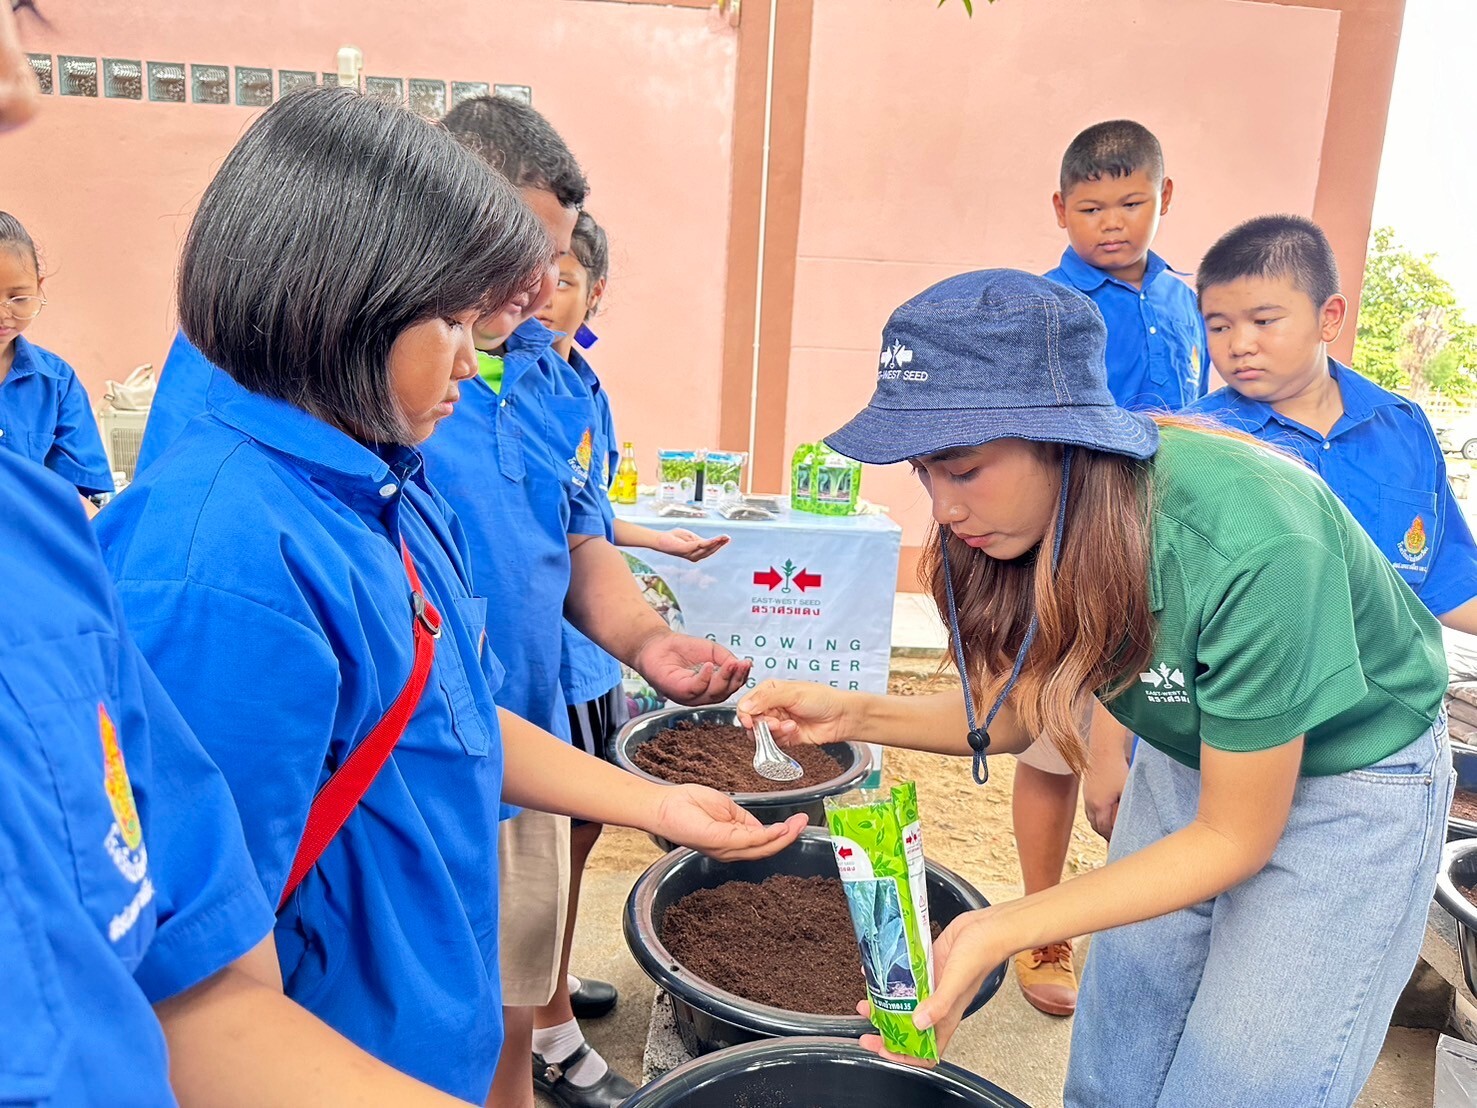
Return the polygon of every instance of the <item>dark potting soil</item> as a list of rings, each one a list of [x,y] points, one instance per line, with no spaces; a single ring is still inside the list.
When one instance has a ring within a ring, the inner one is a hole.
[[[674,783],[697,783],[728,793],[765,793],[799,788],[833,779],[842,772],[841,763],[818,747],[808,746],[787,749],[805,771],[799,779],[779,783],[762,777],[753,769],[754,739],[749,732],[739,726],[719,724],[700,724],[684,721],[635,747],[631,753],[632,760],[646,772]]]
[[[1477,791],[1458,789],[1454,794],[1450,811],[1450,816],[1466,820],[1477,822]]]
[[[789,1011],[826,1015],[853,1015],[866,993],[861,957],[840,878],[775,875],[758,884],[737,881],[687,894],[668,908],[660,925],[661,941],[681,965],[702,979],[746,999]],[[942,928],[934,921],[931,932],[936,939]]]

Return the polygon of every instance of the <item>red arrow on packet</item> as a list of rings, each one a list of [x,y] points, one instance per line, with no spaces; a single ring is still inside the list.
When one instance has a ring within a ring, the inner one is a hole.
[[[756,572],[753,576],[754,585],[762,585],[772,591],[780,585],[783,579],[781,575],[771,566],[768,571],[764,573],[760,573]]]
[[[794,584],[803,592],[810,588],[817,588],[821,586],[823,579],[821,575],[816,574],[812,574],[807,570],[803,570],[794,577]]]
[[[837,850],[838,857],[842,859],[849,859],[853,854],[851,847],[842,847]]]

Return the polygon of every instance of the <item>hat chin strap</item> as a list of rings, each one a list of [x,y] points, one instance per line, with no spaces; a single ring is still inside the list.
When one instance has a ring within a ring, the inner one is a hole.
[[[990,745],[988,730],[1007,697],[1015,686],[1039,626],[1039,620],[1034,611],[1016,656],[1010,677],[996,698],[981,728],[977,723],[972,692],[959,626],[948,545],[948,532],[941,531],[940,536],[950,628],[956,663],[961,679],[968,726],[968,742],[973,752],[972,773],[975,783],[983,786],[988,780],[987,752]],[[1051,568],[1054,576],[1059,562],[1064,528],[1069,479],[1074,447],[1066,444],[1063,451],[1061,482]]]

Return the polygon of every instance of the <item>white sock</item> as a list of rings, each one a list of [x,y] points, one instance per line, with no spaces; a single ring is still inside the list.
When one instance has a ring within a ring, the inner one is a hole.
[[[571,995],[577,992],[581,986],[581,982],[579,978],[572,974],[566,974],[567,989]]]
[[[585,1040],[577,1021],[573,1019],[555,1027],[541,1029],[534,1028],[532,1050],[549,1063],[559,1063],[574,1053]],[[585,1087],[592,1085],[601,1080],[608,1071],[608,1065],[598,1052],[593,1049],[566,1073],[566,1080],[575,1085]]]

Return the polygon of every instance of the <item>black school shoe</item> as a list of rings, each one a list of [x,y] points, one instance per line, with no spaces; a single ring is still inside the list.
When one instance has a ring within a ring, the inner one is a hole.
[[[618,1002],[618,991],[612,984],[592,979],[580,978],[580,987],[570,995],[573,1014],[578,1020],[590,1020],[602,1018],[614,1010]]]
[[[572,1054],[560,1063],[548,1063],[537,1052],[532,1055],[533,1080],[535,1089],[552,1098],[564,1108],[616,1108],[636,1091],[636,1087],[611,1069],[597,1082],[588,1086],[575,1085],[567,1079],[566,1073],[591,1052],[591,1046],[587,1040]]]

